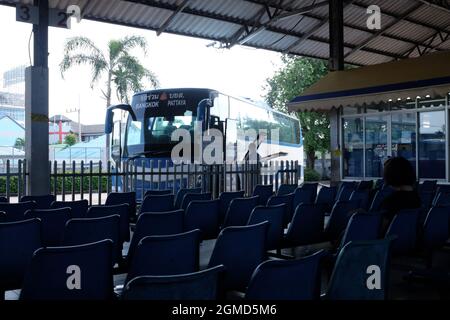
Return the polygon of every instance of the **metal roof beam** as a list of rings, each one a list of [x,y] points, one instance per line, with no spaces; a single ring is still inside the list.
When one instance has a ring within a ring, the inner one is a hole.
[[[162,24],[160,28],[156,31],[158,37],[162,32],[164,32],[166,29],[179,13],[183,11],[187,6],[190,0],[183,0],[179,5],[177,9],[169,16],[167,18]]]
[[[381,36],[390,28],[402,21],[406,18],[411,14],[420,8],[424,4],[420,3],[419,3],[409,9],[404,13],[396,18],[396,19],[388,24],[382,29],[375,33],[367,39],[345,55],[345,57],[347,57],[363,48],[371,42]]]
[[[445,12],[450,14],[450,3],[449,1],[441,0],[430,0],[432,1],[424,0],[416,0],[426,5],[430,6],[434,8]]]
[[[407,58],[417,49],[420,55],[431,52],[432,51],[439,51],[439,46],[443,43],[450,39],[450,34],[443,35],[441,32],[436,32],[425,40],[424,39],[424,43],[427,42],[427,45],[417,45],[408,50],[401,54],[406,58]],[[439,43],[433,46],[433,43],[438,36],[439,38]],[[422,47],[423,49],[420,48]]]

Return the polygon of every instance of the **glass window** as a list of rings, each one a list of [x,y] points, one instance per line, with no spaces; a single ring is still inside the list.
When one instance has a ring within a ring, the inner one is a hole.
[[[434,112],[423,112],[419,114],[420,123],[419,132],[419,177],[424,178],[445,179],[445,160],[446,156],[445,139],[445,111],[436,111]]]
[[[365,150],[366,156],[366,168],[365,177],[381,177],[383,173],[383,166],[384,162],[387,157],[387,116],[371,116],[366,118],[365,132],[366,138],[366,146]]]
[[[391,127],[392,133],[391,137],[392,145],[392,156],[395,157],[400,156],[410,161],[410,162],[415,169],[416,165],[416,113],[404,113],[400,114],[393,114]]]
[[[363,118],[353,118],[351,119],[344,119],[343,124],[343,128],[344,144],[343,148],[344,170],[344,177],[363,177]]]
[[[142,125],[141,121],[132,121],[130,117],[130,119],[128,124],[127,139],[127,145],[138,145],[143,143],[142,140],[142,136],[141,129]]]

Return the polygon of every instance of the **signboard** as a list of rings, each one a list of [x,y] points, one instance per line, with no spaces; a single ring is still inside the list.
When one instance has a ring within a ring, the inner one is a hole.
[[[70,18],[73,16],[77,18],[77,21],[80,21],[80,12],[79,7],[75,6],[69,6],[66,10],[50,8],[49,11],[49,26],[53,27],[66,28],[70,29]],[[34,24],[39,25],[39,11],[37,6],[17,4],[16,7],[16,21]]]

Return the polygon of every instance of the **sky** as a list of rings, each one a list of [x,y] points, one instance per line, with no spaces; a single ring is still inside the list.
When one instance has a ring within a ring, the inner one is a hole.
[[[161,88],[190,87],[205,87],[218,90],[229,95],[247,97],[257,101],[263,101],[265,80],[274,74],[281,64],[281,54],[265,50],[236,46],[231,49],[218,49],[206,46],[213,41],[173,35],[164,33],[158,37],[154,31],[131,28],[109,24],[84,20],[78,23],[73,19],[71,30],[51,27],[49,33],[50,115],[63,114],[77,121],[77,114],[65,112],[80,105],[81,113],[81,122],[85,124],[98,124],[104,121],[106,102],[102,97],[100,89],[104,87],[105,79],[101,79],[93,89],[90,88],[90,69],[86,67],[77,67],[70,70],[62,78],[59,69],[59,64],[63,56],[63,49],[66,39],[75,36],[87,36],[99,47],[105,49],[109,39],[117,39],[130,35],[140,35],[146,38],[149,45],[149,52],[145,57],[139,50],[133,53],[138,56],[145,67],[153,71],[158,77]],[[19,65],[30,65],[29,42],[32,28],[30,24],[15,21],[15,8],[0,6],[0,76],[7,70]],[[32,39],[30,53],[32,58]]]

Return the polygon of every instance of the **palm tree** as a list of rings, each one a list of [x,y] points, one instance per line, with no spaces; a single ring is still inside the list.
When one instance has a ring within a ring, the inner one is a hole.
[[[157,77],[149,70],[144,67],[135,56],[131,55],[130,51],[135,48],[141,48],[145,55],[147,52],[147,43],[144,37],[138,36],[127,36],[122,39],[116,40],[110,40],[108,43],[108,51],[104,54],[88,37],[74,37],[67,40],[64,49],[64,56],[60,66],[62,77],[69,68],[75,66],[85,64],[89,65],[92,71],[91,84],[91,89],[103,75],[107,75],[106,90],[101,90],[106,102],[107,107],[111,105],[112,89],[113,84],[115,85],[116,93],[118,100],[123,103],[129,103],[128,95],[131,91],[135,92],[143,89],[142,79],[147,79],[152,87],[158,87],[158,82]]]
[[[108,50],[104,54],[88,37],[77,37],[69,38],[66,42],[64,50],[64,56],[60,66],[61,75],[64,79],[64,74],[70,67],[86,64],[90,66],[92,71],[91,84],[92,89],[99,79],[106,75],[107,79],[106,84],[106,91],[102,89],[102,93],[106,101],[106,107],[111,106],[112,89],[113,83],[115,86],[116,96],[121,103],[129,103],[128,95],[131,91],[135,92],[143,90],[142,80],[147,79],[152,87],[158,87],[158,81],[156,75],[146,68],[139,62],[138,58],[130,54],[130,51],[135,48],[141,48],[145,56],[147,52],[147,43],[144,37],[138,36],[128,36],[118,40],[113,39],[108,42]],[[109,160],[109,150],[110,138],[108,134],[106,137],[106,149],[105,158]]]

